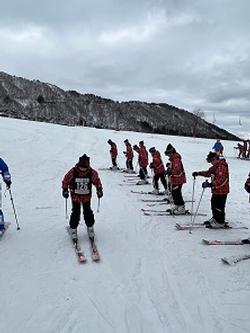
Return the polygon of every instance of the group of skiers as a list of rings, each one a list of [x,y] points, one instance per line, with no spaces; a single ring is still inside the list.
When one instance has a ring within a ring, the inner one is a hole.
[[[182,194],[182,187],[186,182],[186,177],[181,156],[176,150],[172,144],[168,144],[164,154],[170,159],[165,168],[159,151],[153,146],[149,150],[153,161],[149,164],[147,150],[143,141],[140,140],[139,147],[135,144],[133,148],[138,154],[138,162],[140,169],[139,173],[141,181],[137,182],[138,185],[144,184],[148,184],[147,177],[147,169],[148,163],[153,173],[153,194],[159,194],[159,178],[164,188],[163,194],[169,195],[169,190],[174,205],[170,212],[175,215],[182,215],[186,213],[185,204]],[[208,227],[215,228],[224,228],[229,226],[225,219],[225,209],[227,197],[229,190],[229,171],[227,162],[223,155],[224,147],[218,138],[211,151],[207,156],[207,162],[212,165],[208,170],[200,171],[194,171],[192,174],[195,182],[196,176],[201,176],[212,179],[209,183],[208,179],[202,183],[203,190],[210,187],[212,192],[211,201],[212,218],[204,222]],[[127,158],[126,165],[128,173],[133,172],[133,154],[132,147],[127,138],[124,142],[127,148],[124,153]],[[108,142],[111,146],[110,152],[113,165],[111,169],[118,168],[116,160],[118,153],[117,145],[109,138]]]
[[[184,200],[182,194],[182,187],[186,182],[186,177],[181,156],[176,150],[173,145],[169,143],[166,148],[165,153],[169,160],[165,167],[159,151],[153,146],[149,150],[152,160],[149,165],[148,153],[143,141],[139,141],[139,146],[135,145],[132,147],[127,138],[124,142],[126,147],[124,153],[126,157],[126,165],[128,173],[133,171],[133,149],[138,155],[139,172],[140,180],[137,185],[148,184],[147,178],[148,176],[147,169],[148,165],[153,171],[153,185],[154,189],[152,193],[159,194],[159,179],[164,187],[164,194],[171,194],[174,205],[171,212],[176,215],[181,215],[186,213]],[[84,153],[79,159],[75,166],[66,173],[62,181],[62,196],[67,200],[71,195],[72,206],[72,210],[69,222],[70,232],[73,239],[77,240],[77,230],[80,220],[82,206],[83,210],[83,214],[89,237],[94,240],[94,227],[95,220],[93,212],[91,208],[92,185],[96,186],[96,192],[99,199],[103,197],[103,189],[101,181],[97,171],[90,166],[90,157]],[[212,193],[211,202],[212,218],[205,222],[209,228],[224,228],[227,224],[225,220],[225,208],[228,192],[229,194],[229,174],[228,165],[225,158],[221,157],[222,149],[219,155],[217,151],[211,152],[207,156],[207,162],[213,164],[208,170],[202,171],[194,171],[192,174],[195,182],[196,177],[201,176],[212,179],[209,183],[206,179],[202,184],[203,189],[210,188]],[[11,186],[11,176],[7,165],[0,157],[0,172],[5,183],[9,190]],[[119,169],[117,165],[117,158],[118,152],[117,145],[109,138],[111,161],[112,159],[112,170]],[[4,221],[2,208],[0,205],[0,230],[4,228]],[[245,190],[250,194],[250,172],[245,184]]]
[[[249,159],[250,157],[250,140],[243,140],[243,142],[242,143],[238,143],[236,148],[235,146],[234,148],[240,151],[238,153],[238,158],[245,159]]]

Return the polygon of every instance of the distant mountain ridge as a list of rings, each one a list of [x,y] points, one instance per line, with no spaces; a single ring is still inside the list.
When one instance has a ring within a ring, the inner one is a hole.
[[[186,136],[193,136],[195,131],[195,137],[213,138],[217,138],[229,140],[241,140],[237,136],[208,122],[185,110],[163,103],[149,103],[137,101],[119,102],[104,98],[91,94],[81,94],[76,91],[66,91],[54,85],[41,82],[38,80],[30,80],[0,72],[0,116],[29,120],[53,123],[72,126],[87,126],[110,129],[123,130]]]

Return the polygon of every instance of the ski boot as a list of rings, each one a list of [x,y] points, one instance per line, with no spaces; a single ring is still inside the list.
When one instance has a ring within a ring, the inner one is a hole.
[[[91,227],[87,227],[88,236],[90,240],[94,241],[94,235],[95,237],[94,228],[93,226]]]
[[[78,238],[77,237],[77,229],[76,228],[74,229],[70,227],[69,226],[69,231],[71,238],[74,243],[77,243]]]

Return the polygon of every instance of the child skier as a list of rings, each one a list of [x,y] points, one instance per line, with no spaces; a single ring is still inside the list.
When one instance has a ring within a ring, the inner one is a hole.
[[[118,169],[117,163],[116,158],[117,160],[118,152],[117,145],[110,139],[106,142],[111,145],[110,152],[112,164],[112,168],[111,166],[110,169],[114,169],[114,170]]]
[[[148,152],[145,145],[144,146],[144,141],[140,141],[139,144],[140,151],[143,157],[145,168],[144,166],[144,171],[147,178],[148,175],[147,169],[148,163]]]
[[[138,163],[140,168],[139,173],[139,175],[141,180],[137,182],[137,186],[138,185],[148,184],[147,177],[147,169],[148,161],[147,156],[144,149],[140,148],[136,145],[134,145],[133,148],[138,154]]]
[[[221,142],[220,143],[220,139],[217,139],[217,140],[214,145],[212,149],[219,155],[217,156],[223,155],[223,152],[224,148]]]
[[[194,178],[198,176],[211,177],[211,182],[206,181],[202,183],[202,187],[205,188],[210,187],[212,192],[211,203],[212,217],[209,221],[203,222],[209,227],[217,229],[227,227],[228,225],[225,221],[225,208],[228,192],[229,194],[229,175],[228,164],[224,158],[220,159],[218,155],[214,152],[209,152],[207,158],[207,162],[213,165],[206,171],[196,171],[192,174]]]
[[[175,206],[172,209],[172,213],[176,215],[181,215],[186,213],[185,207],[185,203],[183,199],[182,192],[182,187],[185,182],[186,184],[186,178],[184,168],[182,163],[182,159],[180,154],[176,152],[175,148],[170,144],[169,143],[167,147],[164,155],[168,156],[171,164],[171,168],[168,173],[168,175],[170,178],[171,188],[171,192],[173,200]]]
[[[79,224],[80,220],[81,206],[83,207],[83,212],[85,223],[87,227],[87,231],[90,239],[94,240],[94,230],[93,226],[95,222],[93,212],[91,206],[92,184],[96,187],[97,193],[97,197],[100,198],[103,196],[102,184],[97,172],[90,167],[90,158],[85,154],[80,157],[78,163],[71,169],[67,173],[64,177],[62,183],[62,194],[65,199],[68,199],[70,190],[72,205],[72,211],[69,222],[70,228],[70,233],[73,241],[77,242],[77,228]]]
[[[126,164],[127,172],[129,173],[133,173],[133,156],[134,156],[131,144],[129,142],[127,138],[125,141],[124,139],[124,142],[126,146],[126,151],[122,152],[125,154],[126,158]]]
[[[160,152],[155,149],[155,147],[151,147],[149,150],[153,159],[151,163],[150,164],[150,168],[153,169],[154,172],[153,181],[154,190],[152,192],[155,194],[159,194],[159,187],[158,183],[159,179],[160,179],[164,188],[164,192],[166,195],[168,191],[167,188],[167,183],[165,177],[165,168],[163,162],[161,158]]]

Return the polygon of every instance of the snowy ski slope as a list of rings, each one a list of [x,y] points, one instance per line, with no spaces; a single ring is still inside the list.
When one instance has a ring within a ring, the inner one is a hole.
[[[174,227],[175,223],[190,222],[190,217],[178,217],[144,216],[140,210],[147,205],[139,199],[147,197],[131,193],[131,189],[151,189],[151,185],[141,186],[128,185],[122,186],[127,180],[122,172],[98,171],[104,186],[104,196],[101,202],[100,213],[96,212],[97,202],[94,189],[92,201],[96,219],[97,244],[102,258],[101,263],[92,263],[84,224],[80,226],[80,243],[88,258],[87,264],[78,264],[65,228],[66,224],[64,200],[61,195],[61,181],[64,174],[78,161],[78,157],[84,153],[90,155],[92,167],[96,169],[110,166],[109,146],[106,141],[110,138],[119,145],[119,165],[123,168],[125,161],[122,152],[124,148],[123,140],[127,138],[134,144],[143,139],[147,147],[155,146],[163,154],[166,145],[171,142],[182,155],[188,182],[183,188],[184,198],[191,199],[192,191],[192,171],[209,168],[205,159],[215,140],[198,139],[77,127],[69,127],[10,119],[0,118],[0,156],[8,163],[13,179],[12,191],[19,219],[21,230],[16,230],[12,208],[7,192],[3,198],[3,208],[6,221],[11,221],[12,225],[0,241],[0,332],[5,333],[187,333],[237,333],[250,332],[249,310],[250,306],[250,260],[228,267],[220,261],[221,257],[237,254],[250,253],[250,246],[204,246],[201,239],[236,239],[250,236],[248,230],[194,230],[192,234],[187,231],[177,231]],[[233,142],[223,142],[231,176],[231,190],[227,204],[227,220],[250,228],[248,195],[243,188],[250,166],[250,162],[234,158]],[[208,188],[202,201],[200,211],[210,217],[210,191]],[[201,184],[204,178],[199,177],[197,181],[195,191],[196,205],[201,193]],[[202,222],[205,217],[197,217],[197,222]],[[187,208],[191,209],[191,203],[186,203]]]

